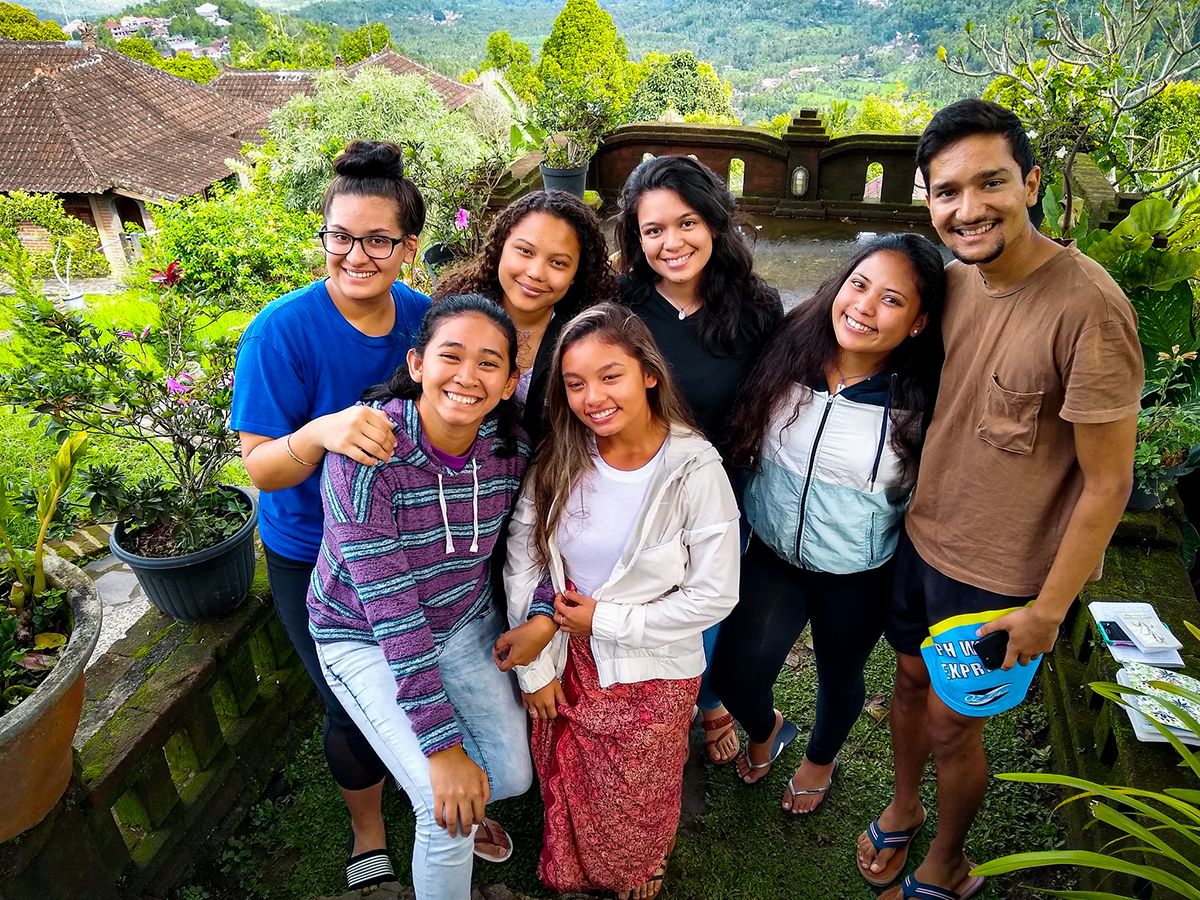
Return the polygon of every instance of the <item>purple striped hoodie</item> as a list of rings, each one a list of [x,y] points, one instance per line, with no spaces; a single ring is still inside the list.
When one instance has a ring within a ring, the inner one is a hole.
[[[462,625],[486,613],[491,605],[490,555],[519,490],[530,451],[522,434],[515,455],[499,459],[493,452],[498,421],[495,412],[485,419],[463,469],[457,473],[429,455],[414,402],[394,399],[380,407],[393,419],[397,445],[390,462],[367,467],[339,454],[327,453],[321,483],[324,523],[322,544],[307,598],[311,633],[318,644],[349,640],[379,644],[397,682],[397,702],[405,710],[426,756],[463,742],[443,685],[437,660],[442,646]]]

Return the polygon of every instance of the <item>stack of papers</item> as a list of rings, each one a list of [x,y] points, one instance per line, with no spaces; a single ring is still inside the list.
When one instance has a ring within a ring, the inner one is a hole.
[[[1183,668],[1184,662],[1177,649],[1143,650],[1136,646],[1125,646],[1106,644],[1114,659],[1122,663],[1143,663],[1164,668]],[[1138,617],[1151,616],[1157,619],[1157,615],[1150,603],[1130,601],[1094,601],[1088,604],[1089,611],[1097,622],[1112,621],[1118,622]]]

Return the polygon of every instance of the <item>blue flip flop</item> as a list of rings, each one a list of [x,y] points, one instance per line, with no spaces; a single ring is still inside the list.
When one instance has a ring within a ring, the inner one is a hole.
[[[868,839],[877,852],[887,848],[895,851],[883,873],[874,873],[860,864],[858,866],[860,873],[867,882],[875,887],[884,887],[890,884],[897,878],[907,862],[910,843],[925,824],[925,818],[917,825],[911,828],[892,831],[884,831],[880,828],[878,817],[871,822],[866,831]]]
[[[768,761],[761,763],[754,763],[750,761],[747,749],[741,754],[745,757],[748,770],[752,771],[770,769],[774,763],[786,748],[790,744],[798,737],[799,733],[797,727],[784,717],[781,726],[771,746],[771,755]],[[748,786],[758,784],[765,780],[765,776],[750,782],[740,779]]]
[[[903,900],[967,900],[975,895],[982,889],[985,879],[980,876],[968,876],[953,889],[946,888],[921,882],[913,874],[909,874],[901,884],[901,893]]]

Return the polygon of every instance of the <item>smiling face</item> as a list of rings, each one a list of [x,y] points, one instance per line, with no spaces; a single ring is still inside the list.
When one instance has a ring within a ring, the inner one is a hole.
[[[547,212],[532,212],[520,220],[509,233],[503,245],[498,267],[498,279],[504,295],[503,307],[518,321],[531,322],[537,320],[564,297],[577,273],[581,256],[580,242],[573,227],[563,219]]]
[[[930,160],[928,201],[934,226],[943,242],[960,261],[986,268],[1007,253],[1009,258],[1022,255],[1022,246],[1032,242],[1034,232],[1027,210],[1037,199],[1041,171],[1035,166],[1027,176],[1023,176],[1007,139],[999,134],[974,134],[957,141],[944,148]]]
[[[659,276],[660,282],[666,281],[676,288],[691,291],[698,291],[702,273],[712,255],[713,233],[705,221],[675,190],[657,189],[646,192],[638,202],[637,217],[642,250],[651,269]]]
[[[652,426],[653,415],[646,392],[657,384],[655,376],[645,374],[639,362],[619,345],[603,341],[594,335],[578,341],[565,350],[562,356],[562,376],[569,405],[572,411],[599,439],[612,437],[630,428],[637,433]]]
[[[404,235],[399,224],[399,211],[395,200],[389,198],[338,194],[330,203],[326,212],[324,230],[340,232],[357,237],[372,235],[407,239],[396,247],[387,259],[374,259],[365,254],[361,241],[356,241],[347,254],[326,253],[326,264],[329,277],[327,287],[335,302],[368,305],[390,301],[391,286],[398,279],[402,266],[413,258],[417,245],[417,237]]]
[[[889,354],[904,340],[924,328],[926,317],[921,311],[920,296],[915,272],[907,257],[895,251],[879,251],[865,258],[856,266],[839,290],[832,304],[833,329],[843,356],[843,374],[865,374],[883,364]],[[847,366],[862,368],[863,372],[845,370]]]
[[[515,390],[518,372],[509,356],[508,338],[490,319],[479,313],[466,313],[449,317],[437,325],[423,353],[410,349],[407,358],[410,375],[422,387],[418,407],[422,422],[433,443],[441,449],[455,453],[455,447],[443,445],[440,439],[446,435],[461,437],[469,434],[468,446],[485,417]]]

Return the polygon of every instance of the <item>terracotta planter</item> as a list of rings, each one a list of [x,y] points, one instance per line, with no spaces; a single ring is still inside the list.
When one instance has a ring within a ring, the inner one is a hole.
[[[73,612],[74,624],[68,645],[50,675],[16,707],[0,717],[0,843],[38,824],[56,804],[66,788],[72,772],[73,758],[72,741],[79,723],[83,700],[83,673],[99,638],[102,608],[99,595],[88,576],[71,564],[49,554],[44,561],[47,578],[53,586],[66,589]]]

